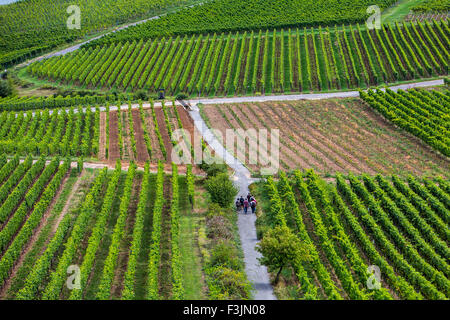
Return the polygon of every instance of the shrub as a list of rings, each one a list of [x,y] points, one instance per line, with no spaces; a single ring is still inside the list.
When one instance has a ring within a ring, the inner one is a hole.
[[[147,101],[148,99],[148,95],[146,91],[142,89],[141,90],[137,90],[135,94],[135,99],[140,100]]]
[[[13,93],[13,89],[11,85],[8,81],[4,80],[0,80],[0,97],[6,97],[12,94]]]
[[[238,191],[231,181],[226,173],[221,173],[208,179],[206,186],[207,191],[210,193],[212,201],[218,204],[222,207],[228,207],[233,201]]]
[[[210,165],[205,165],[203,166],[203,170],[206,172],[208,177],[212,177],[217,175],[221,173],[227,173],[228,169],[227,165],[223,164],[224,163],[218,164],[219,163],[214,163]]]
[[[231,243],[227,241],[222,241],[216,245],[212,251],[210,263],[211,267],[221,266],[229,268],[236,270],[240,270],[240,264],[236,247]]]
[[[212,299],[228,299],[235,300],[248,299],[250,295],[251,286],[243,272],[230,269],[222,266],[218,266],[208,270],[208,273],[211,278],[210,294]]]
[[[225,240],[229,240],[233,239],[233,233],[228,219],[223,216],[219,215],[217,215],[210,218],[208,218],[206,223],[207,227],[207,234],[208,238],[217,240],[220,239]]]
[[[180,93],[176,96],[176,100],[184,100],[189,98],[188,94],[184,93]]]

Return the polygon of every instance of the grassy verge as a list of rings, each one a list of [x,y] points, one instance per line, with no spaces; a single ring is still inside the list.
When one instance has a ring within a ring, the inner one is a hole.
[[[198,230],[202,224],[201,215],[192,210],[190,203],[188,199],[186,177],[181,176],[179,177],[180,191],[180,249],[183,267],[183,284],[185,291],[185,299],[203,300],[207,298],[205,290],[204,276],[202,269],[202,264],[198,244]]]

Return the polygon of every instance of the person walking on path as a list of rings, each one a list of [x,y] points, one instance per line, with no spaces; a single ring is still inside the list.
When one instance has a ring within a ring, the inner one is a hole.
[[[251,208],[253,214],[255,214],[256,209],[256,205],[257,205],[256,201],[253,197],[253,199],[250,204]]]
[[[247,197],[247,201],[250,202],[252,197],[251,193],[248,193]]]
[[[244,199],[242,195],[240,198],[241,207],[243,207],[244,203]]]
[[[243,204],[244,208],[244,212],[246,215],[248,210],[249,204],[249,203],[247,199],[244,200],[244,206]]]
[[[239,212],[241,209],[241,203],[240,198],[237,198],[235,205],[236,205],[236,210]]]

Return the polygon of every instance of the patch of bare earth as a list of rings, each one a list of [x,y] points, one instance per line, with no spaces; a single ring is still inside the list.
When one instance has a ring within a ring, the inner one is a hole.
[[[100,112],[100,116],[99,141],[98,160],[102,161],[106,159],[106,112]]]
[[[238,106],[236,105],[232,105],[231,108],[241,121],[244,125],[244,129],[256,129],[256,135],[255,139],[259,144],[258,137],[258,130],[265,128],[263,124],[259,123],[254,123],[259,120],[255,118],[250,110],[246,108],[246,105],[242,105]],[[280,155],[283,167],[286,165],[286,170],[290,167],[295,167],[297,164],[294,159],[281,150],[282,151]],[[262,156],[259,153],[258,158],[259,160],[258,165],[261,165],[261,161],[268,161],[270,158],[270,150],[268,150],[268,157],[263,157],[263,159],[259,158]],[[271,139],[269,131],[268,133],[268,140],[267,144],[270,148]],[[257,149],[258,145],[255,141],[255,146]],[[276,160],[272,158],[272,161]]]
[[[260,104],[251,104],[248,108],[259,120],[261,122],[265,124],[268,130],[278,129],[280,133],[280,145],[281,149],[280,152],[287,155],[295,160],[296,163],[295,168],[318,168],[320,164],[317,160],[312,157],[308,152],[302,152],[302,146],[296,143],[292,136],[289,133],[287,127],[274,122],[274,119],[271,114],[268,114],[266,110],[262,109]]]

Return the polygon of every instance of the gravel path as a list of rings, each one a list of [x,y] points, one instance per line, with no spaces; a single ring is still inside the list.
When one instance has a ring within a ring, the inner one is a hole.
[[[238,219],[238,226],[242,248],[244,255],[245,269],[247,276],[253,287],[253,298],[256,300],[275,300],[276,298],[271,285],[266,267],[259,264],[258,258],[262,256],[255,250],[255,246],[258,242],[256,232],[255,222],[256,216],[252,214],[239,214]],[[196,105],[189,113],[197,128],[211,148],[215,151],[216,155],[224,159],[225,163],[235,170],[234,179],[234,183],[239,190],[239,194],[246,196],[249,191],[248,186],[257,180],[252,179],[249,171],[240,161],[230,154],[214,136],[200,115],[199,109]]]
[[[232,97],[230,98],[217,98],[193,99],[186,101],[192,105],[196,105],[200,103],[206,105],[217,104],[244,103],[257,102],[280,101],[311,100],[321,100],[337,98],[359,97],[359,91],[349,91],[347,92],[321,93],[311,94],[285,95],[257,96]],[[425,81],[414,83],[398,85],[389,87],[392,91],[405,90],[413,88],[431,87],[445,84],[443,79],[438,80]],[[120,110],[128,110],[128,104],[123,104]],[[136,109],[139,108],[139,104],[132,104],[132,109]],[[117,106],[111,106],[109,111],[113,111],[117,110]],[[154,107],[161,107],[161,102],[155,102]],[[150,108],[150,103],[144,103],[143,108]],[[106,107],[101,106],[99,111],[106,111]],[[95,107],[91,107],[91,111],[95,112]],[[177,100],[176,105],[182,105]],[[81,110],[86,111],[86,106]],[[381,87],[382,92],[386,90]],[[49,113],[52,114],[53,110],[50,110]],[[165,105],[169,105],[167,101]],[[75,109],[75,113],[79,110]],[[68,112],[69,109],[64,109]]]

